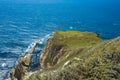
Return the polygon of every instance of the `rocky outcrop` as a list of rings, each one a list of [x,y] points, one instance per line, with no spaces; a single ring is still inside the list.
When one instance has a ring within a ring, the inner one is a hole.
[[[40,63],[42,68],[50,68],[56,64],[58,64],[62,61],[63,61],[72,55],[75,55],[73,54],[78,53],[76,52],[71,52],[74,51],[70,49],[75,48],[76,48],[76,49],[80,47],[81,47],[78,52],[79,52],[83,50],[81,49],[84,49],[86,45],[93,45],[102,41],[98,36],[98,35],[94,33],[87,32],[83,33],[85,32],[74,31],[62,32],[56,31],[48,41],[41,54],[40,59]],[[85,44],[88,42],[90,44]],[[83,40],[88,39],[85,41]],[[93,38],[93,42],[92,40]],[[83,44],[85,45],[82,45]]]
[[[104,40],[100,39],[98,35],[94,33],[90,32],[69,31],[64,32],[56,31],[47,42],[40,56],[40,63],[41,69],[34,72],[32,72],[32,74],[28,76],[27,77],[28,72],[27,72],[30,61],[30,55],[27,60],[26,58],[25,61],[22,57],[19,61],[18,64],[11,72],[11,79],[13,80],[17,79],[15,80],[119,80],[120,78],[120,37],[114,39],[108,40]],[[23,78],[26,74],[27,78]],[[31,54],[33,53],[31,50]]]
[[[30,63],[31,61],[32,55],[35,49],[35,48],[38,44],[39,43],[35,43],[31,45],[29,50],[22,55],[18,61],[17,66],[16,64],[15,68],[12,69],[10,73],[10,76],[12,80],[23,80],[25,75],[27,75],[29,68]]]
[[[65,45],[57,44],[57,37],[56,36],[57,32],[56,31],[53,35],[48,41],[44,49],[43,50],[43,51],[40,57],[40,63],[42,68],[49,68],[54,65],[55,65],[65,52],[67,52],[67,46]]]

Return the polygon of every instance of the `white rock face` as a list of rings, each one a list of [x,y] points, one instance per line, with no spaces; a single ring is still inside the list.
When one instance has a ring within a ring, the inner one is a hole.
[[[70,63],[71,65],[71,61],[67,61],[63,66],[62,69],[63,69],[69,65]]]
[[[27,58],[31,55],[29,54],[27,54],[23,57],[26,58]]]
[[[83,61],[84,60],[76,57],[74,59],[79,61]]]

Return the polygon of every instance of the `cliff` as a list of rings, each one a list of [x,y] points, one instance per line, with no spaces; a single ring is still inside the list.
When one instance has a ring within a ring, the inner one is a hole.
[[[34,43],[33,45],[32,43],[32,47],[31,45],[29,49],[30,49],[30,50],[26,52],[22,55],[18,61],[18,62],[15,67],[15,68],[12,69],[10,73],[10,76],[12,80],[23,80],[25,75],[27,75],[30,68],[31,61],[33,53],[34,53],[35,49],[38,44],[39,43]]]
[[[18,79],[19,80],[119,80],[120,78],[120,39],[119,37],[114,39],[108,40],[102,40],[97,34],[90,32],[69,31],[64,32],[56,31],[47,42],[40,56],[40,69],[33,72],[29,72],[24,65],[24,68],[22,62],[26,63],[26,60],[25,60],[21,58],[21,59],[18,64],[11,72],[11,76],[12,80]],[[29,58],[28,60],[28,65],[29,63]],[[26,72],[26,76],[25,74]]]
[[[65,60],[74,56],[76,56],[76,54],[79,54],[82,50],[88,46],[90,46],[101,42],[102,41],[98,36],[97,34],[90,32],[82,32],[74,31],[60,32],[56,31],[53,35],[48,41],[40,57],[40,62],[42,63],[40,63],[42,68],[50,68],[57,64],[59,64],[61,62],[65,61]]]

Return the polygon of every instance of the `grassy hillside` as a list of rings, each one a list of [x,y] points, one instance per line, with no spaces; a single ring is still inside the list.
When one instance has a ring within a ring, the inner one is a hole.
[[[98,35],[94,33],[90,32],[69,31],[64,32],[56,31],[47,42],[46,45],[43,50],[40,57],[40,63],[41,67],[40,70],[39,70],[32,72],[28,72],[24,79],[25,80],[120,80],[120,37],[114,39],[108,40],[104,40],[100,39]]]
[[[59,65],[62,62],[66,61],[66,58],[68,61],[68,58],[73,58],[71,57],[75,56],[84,50],[86,47],[94,45],[99,43],[103,41],[103,40],[100,39],[97,34],[90,32],[84,32],[74,31],[70,31],[62,32],[56,31],[53,35],[48,41],[40,57],[40,63],[42,68],[46,68],[44,67],[48,68],[48,67],[50,68],[57,64]]]
[[[67,45],[67,48],[71,50],[67,52],[66,55],[72,55],[65,59],[66,56],[64,54],[64,61],[62,58],[61,62],[58,62],[60,63],[53,66],[53,67],[48,69],[44,69],[33,74],[28,80],[65,80],[119,80],[120,78],[120,39],[119,37],[111,40],[107,40],[105,41],[100,39],[97,34],[89,32],[67,31],[69,32],[57,32],[53,35],[56,40],[56,43],[54,44],[61,45]]]

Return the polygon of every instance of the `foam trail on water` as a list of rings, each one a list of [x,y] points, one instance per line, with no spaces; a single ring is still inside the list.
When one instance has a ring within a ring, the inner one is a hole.
[[[51,34],[47,34],[46,36],[39,40],[38,41],[39,44],[45,44],[48,39],[50,38]]]
[[[50,34],[47,35],[40,39],[35,41],[36,42],[32,42],[28,47],[25,54],[24,58],[26,58],[30,56],[32,56],[30,63],[29,70],[31,71],[35,69],[39,69],[40,67],[39,60],[39,56],[42,50],[43,46],[44,46],[46,41],[50,38]],[[34,49],[34,52],[32,54],[29,52],[32,52],[30,51]]]
[[[9,75],[9,71],[12,68],[12,65],[10,65],[10,63],[14,64],[14,66],[18,64],[18,61],[16,61],[16,59],[13,58],[9,60],[7,59],[8,61],[7,61],[8,63],[7,64],[5,60],[2,61],[0,65],[1,69],[5,69],[5,70],[0,70],[0,74],[2,74],[2,76],[0,77],[0,80],[4,79],[3,80],[11,80]],[[36,45],[45,45],[46,41],[50,38],[51,34],[47,34],[46,36],[43,37],[43,38],[40,38],[40,39],[33,42],[28,47],[25,51],[23,51],[25,54],[24,58],[26,58],[29,57],[30,54],[29,55],[30,51],[32,48],[36,47]],[[38,47],[38,50],[42,51],[43,46]],[[9,67],[8,64],[10,65],[10,69],[9,70],[6,70],[6,68],[8,68]],[[12,62],[11,62],[12,61]],[[10,62],[10,63],[9,63]],[[4,73],[3,72],[4,72]],[[3,74],[2,73],[3,73]],[[4,78],[5,77],[5,78]]]
[[[41,45],[39,44],[45,44],[45,42],[49,39],[51,34],[47,34],[46,36],[38,40],[31,43],[28,47],[25,52],[28,52],[29,53],[32,48],[34,48],[37,44]]]
[[[46,42],[50,38],[51,34],[47,34],[46,36],[43,37],[44,37],[38,40],[37,40],[33,42],[28,47],[23,54],[25,59],[26,58],[29,57],[31,55],[30,52],[33,48],[36,48],[37,45],[45,45]],[[42,51],[43,46],[38,47],[40,48],[39,51]],[[18,64],[18,62],[15,63]],[[25,54],[25,55],[24,55]]]

